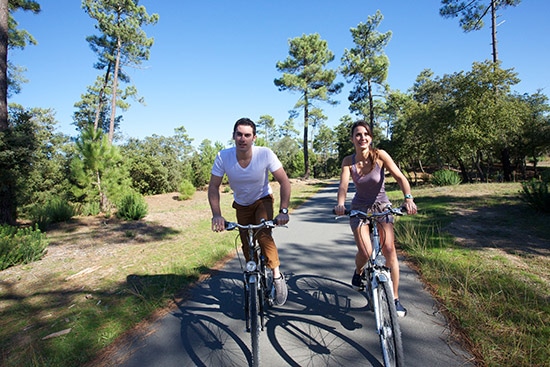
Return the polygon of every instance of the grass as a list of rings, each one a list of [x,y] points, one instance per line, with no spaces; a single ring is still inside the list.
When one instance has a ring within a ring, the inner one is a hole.
[[[541,255],[527,244],[525,234],[536,234],[541,239],[550,239],[550,231],[547,225],[548,216],[533,212],[518,198],[519,184],[483,184],[479,185],[465,185],[457,188],[460,192],[439,194],[432,189],[416,190],[417,201],[422,210],[418,218],[409,217],[399,221],[396,226],[397,236],[409,258],[416,266],[451,320],[458,333],[463,334],[473,354],[477,356],[477,364],[484,366],[550,366],[550,286],[549,282],[550,268],[547,258],[549,246],[542,241]],[[465,247],[445,230],[454,216],[453,211],[459,206],[473,216],[472,222],[481,225],[481,234],[488,242]],[[512,247],[494,245],[492,239],[502,238],[510,227],[515,230],[517,243]],[[486,212],[495,213],[491,209],[498,210],[498,216],[482,215]],[[476,194],[476,190],[488,190],[489,193]]]
[[[487,242],[462,243],[453,235],[456,225],[462,220],[468,239],[488,239],[509,238],[515,230],[540,239],[550,239],[548,217],[531,211],[518,199],[520,184],[455,185],[450,188],[415,188],[413,192],[420,209],[418,216],[400,217],[396,225],[397,237],[409,260],[413,262],[441,305],[456,333],[464,340],[480,366],[550,366],[550,284],[550,265],[543,251],[529,251],[524,245],[525,236],[520,235],[516,246],[500,247]],[[87,279],[86,287],[77,287],[66,279],[77,276],[80,270],[61,267],[32,283],[32,290],[24,294],[9,288],[8,283],[0,278],[0,366],[62,367],[87,365],[102,350],[131,328],[171,302],[180,291],[197,280],[218,262],[234,250],[234,233],[211,233],[209,210],[207,201],[182,202],[180,209],[163,208],[167,217],[180,216],[183,228],[154,226],[145,238],[139,228],[122,228],[118,240],[132,241],[102,259],[101,267],[102,276]],[[291,208],[295,208],[316,192],[323,184],[293,185]],[[77,232],[57,233],[66,240],[83,241],[89,236],[96,242],[103,241],[98,231],[84,235]],[[392,200],[397,202],[402,196],[390,182],[387,189]],[[21,268],[21,277],[36,270],[36,265],[28,264]],[[231,200],[222,199],[223,210],[229,217]],[[41,340],[48,335],[68,329],[67,335]],[[71,264],[72,259],[68,257],[61,260],[63,264]]]
[[[91,362],[101,350],[111,344],[124,333],[180,296],[185,288],[196,281],[235,249],[235,233],[213,233],[210,229],[210,211],[206,199],[182,202],[178,209],[160,208],[158,214],[177,220],[171,228],[150,222],[146,228],[117,229],[106,223],[107,235],[103,234],[104,228],[96,228],[84,234],[73,228],[65,231],[57,231],[51,235],[53,243],[83,242],[82,248],[98,246],[105,253],[83,266],[91,272],[79,276],[81,269],[70,265],[79,259],[68,255],[50,265],[44,261],[21,266],[14,279],[4,275],[0,280],[0,365],[4,367],[68,367],[81,366]],[[298,206],[321,188],[324,184],[306,183],[294,186],[290,209]],[[226,192],[222,198],[223,211],[229,220],[234,220],[230,192]],[[30,282],[26,289],[17,289],[17,282]],[[37,275],[40,267],[52,266],[51,270]],[[54,337],[48,337],[61,332],[65,335]],[[275,189],[276,204],[279,195]],[[147,235],[141,234],[146,229]]]

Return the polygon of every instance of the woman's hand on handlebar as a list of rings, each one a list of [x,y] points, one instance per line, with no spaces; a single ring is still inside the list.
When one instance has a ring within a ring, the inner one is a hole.
[[[406,209],[407,214],[409,215],[416,214],[417,212],[417,207],[413,200],[412,199],[408,199],[402,204],[402,208]]]
[[[345,214],[346,212],[346,207],[343,205],[336,205],[333,210],[334,212],[337,216],[341,216]]]

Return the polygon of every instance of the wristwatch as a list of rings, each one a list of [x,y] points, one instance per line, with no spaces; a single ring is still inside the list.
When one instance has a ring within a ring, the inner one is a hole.
[[[280,209],[279,213],[282,214],[288,214],[288,210],[287,208],[283,208],[281,209]]]

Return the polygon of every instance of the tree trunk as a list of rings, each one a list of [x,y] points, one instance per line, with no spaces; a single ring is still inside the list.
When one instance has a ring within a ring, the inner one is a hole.
[[[96,112],[94,123],[94,132],[98,130],[99,124],[99,120],[103,106],[103,97],[106,89],[108,85],[109,77],[111,71],[112,63],[110,62],[109,61],[108,66],[105,75],[104,83],[99,92],[98,97],[98,106]]]
[[[495,64],[498,60],[497,42],[497,38],[496,11],[496,0],[491,0],[491,14],[492,24],[491,29],[492,27],[492,51],[493,61]]]
[[[481,182],[487,182],[486,177],[487,176],[482,166],[483,156],[482,151],[478,150],[475,157],[474,164],[476,168],[479,175],[480,181]]]
[[[538,169],[537,164],[538,166],[538,160],[536,154],[537,153],[533,153],[533,164],[534,178],[537,178],[538,174]],[[525,160],[524,158],[524,165],[526,165]]]
[[[369,104],[369,120],[371,132],[374,137],[374,104],[373,100],[372,89],[371,80],[369,79],[368,78],[367,83],[368,91],[367,89]]]
[[[8,34],[9,24],[8,26],[9,13],[8,0],[0,0],[0,133],[8,129],[8,118],[7,95],[7,89],[8,87],[7,78],[8,42]]]
[[[117,46],[115,66],[113,80],[112,101],[109,132],[109,143],[112,144],[114,136],[115,121],[116,111],[117,93],[118,83],[118,73],[120,65],[121,45],[121,41],[119,37],[117,40]]]
[[[304,161],[304,179],[309,179],[310,175],[309,159],[308,144],[308,126],[309,120],[308,101],[308,97],[306,92],[305,97],[304,112],[304,134],[303,139]]]
[[[506,147],[501,150],[501,161],[503,172],[504,181],[507,182],[511,182],[512,180],[512,168],[510,160],[510,154],[509,149]]]
[[[457,158],[457,159],[460,169],[462,176],[463,182],[466,183],[471,183],[471,181],[464,163],[462,159],[461,158]]]
[[[9,132],[7,97],[7,72],[8,38],[8,25],[9,13],[8,0],[0,0],[0,141],[0,145],[2,150],[11,148],[7,143],[7,136]],[[15,178],[11,173],[12,167],[9,161],[0,161],[0,224],[16,225],[16,209]]]

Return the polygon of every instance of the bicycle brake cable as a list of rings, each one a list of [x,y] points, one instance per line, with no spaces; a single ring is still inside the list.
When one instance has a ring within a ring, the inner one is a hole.
[[[238,241],[240,238],[240,234],[238,234],[235,239],[235,248],[239,262],[240,266],[242,272],[244,272],[244,269],[242,261],[240,256],[240,252],[238,248]]]

